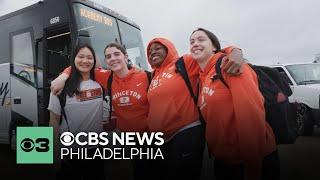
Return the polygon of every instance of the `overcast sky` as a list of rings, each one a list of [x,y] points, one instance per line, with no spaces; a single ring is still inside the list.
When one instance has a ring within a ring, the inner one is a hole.
[[[146,47],[148,41],[155,37],[159,36],[168,38],[174,42],[178,50],[181,55],[188,52],[188,40],[191,32],[198,27],[203,27],[215,33],[220,40],[223,46],[230,45],[235,45],[243,49],[245,56],[251,61],[258,64],[270,64],[278,62],[310,62],[314,60],[316,54],[320,54],[320,0],[270,0],[266,1],[256,0],[93,0],[108,7],[131,19],[141,26],[144,43]],[[37,0],[0,0],[0,15],[2,15],[37,2]]]

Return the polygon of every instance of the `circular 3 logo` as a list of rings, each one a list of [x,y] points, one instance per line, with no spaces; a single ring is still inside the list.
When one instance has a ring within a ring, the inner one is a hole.
[[[25,152],[29,152],[33,150],[35,146],[35,145],[32,139],[28,138],[26,138],[22,140],[20,144],[21,149]]]

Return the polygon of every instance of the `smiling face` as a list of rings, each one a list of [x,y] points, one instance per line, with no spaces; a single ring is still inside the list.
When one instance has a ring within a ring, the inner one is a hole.
[[[110,69],[110,70],[115,71],[113,72],[124,70],[122,69],[127,68],[128,59],[128,55],[127,54],[123,54],[118,48],[114,47],[107,47],[105,51],[105,59],[106,63]]]
[[[212,42],[206,34],[206,33],[200,30],[198,31],[196,31],[191,35],[190,40],[190,53],[191,53],[193,58],[199,62],[203,62],[209,60],[210,57],[216,52],[217,48],[213,46]]]
[[[148,59],[151,66],[160,67],[163,62],[167,56],[167,51],[166,47],[159,43],[152,43],[149,49],[149,55]]]
[[[81,74],[86,73],[90,73],[90,70],[93,68],[94,64],[94,58],[93,54],[89,48],[85,47],[80,49],[75,58],[75,66],[76,68]]]

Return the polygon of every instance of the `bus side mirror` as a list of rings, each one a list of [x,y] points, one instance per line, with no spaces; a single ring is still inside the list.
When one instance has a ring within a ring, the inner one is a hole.
[[[86,44],[91,45],[90,35],[88,31],[84,30],[80,30],[78,35],[79,35],[77,39],[77,43],[75,43],[79,45],[82,44]]]
[[[88,37],[89,39],[90,35],[89,32],[85,30],[80,30],[79,32],[79,36],[84,37]]]

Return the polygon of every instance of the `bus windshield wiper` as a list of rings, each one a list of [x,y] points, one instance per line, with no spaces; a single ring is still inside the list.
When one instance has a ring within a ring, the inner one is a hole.
[[[320,82],[320,80],[303,80],[305,81],[301,81],[300,84],[302,84],[315,83]]]

